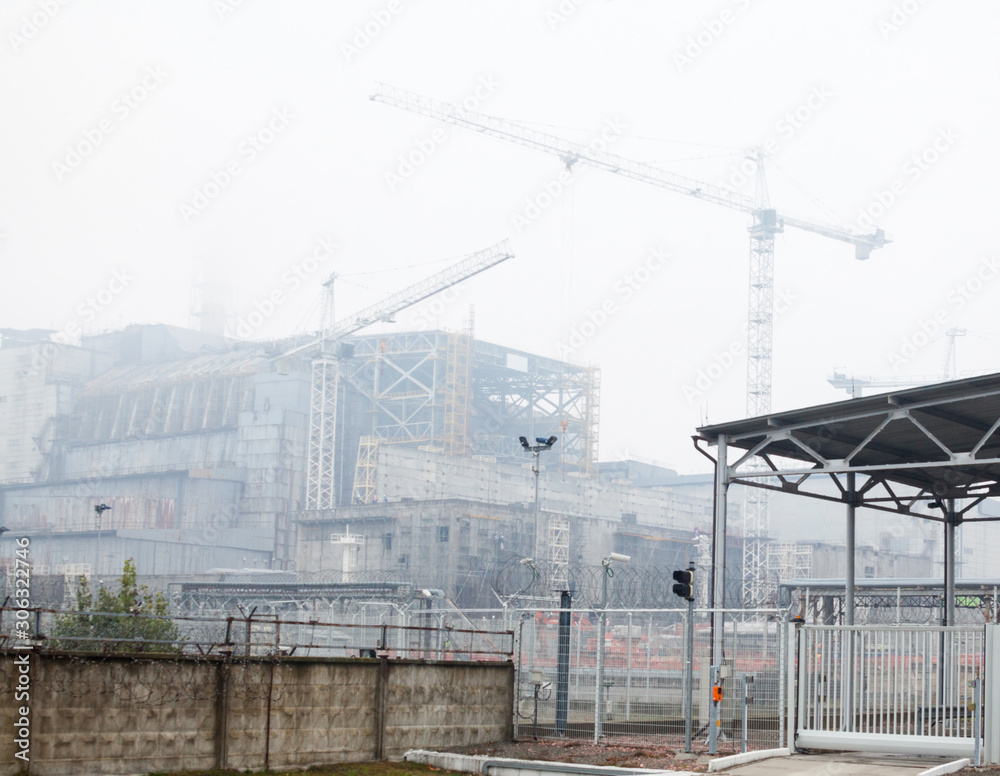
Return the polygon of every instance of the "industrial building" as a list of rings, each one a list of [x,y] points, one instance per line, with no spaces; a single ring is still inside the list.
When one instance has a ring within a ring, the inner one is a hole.
[[[205,332],[162,325],[137,325],[67,343],[54,342],[50,332],[5,330],[0,350],[0,523],[15,535],[30,535],[36,575],[71,579],[82,573],[112,579],[132,557],[143,577],[169,582],[216,579],[220,570],[287,571],[335,582],[402,582],[443,591],[463,606],[492,606],[499,573],[513,561],[531,558],[548,592],[573,586],[610,551],[631,555],[634,568],[668,570],[693,562],[709,567],[712,484],[710,475],[682,475],[649,461],[598,462],[599,371],[478,340],[469,332],[426,331],[344,336],[318,355],[309,337],[273,342],[241,342]],[[817,503],[808,520],[778,493],[772,500],[775,521],[765,560],[772,587],[787,579],[839,576],[846,562],[842,546],[829,531],[839,518]],[[871,576],[933,576],[940,556],[936,542],[902,526],[890,533],[860,538],[858,569]],[[994,574],[984,543],[970,542],[961,553],[971,573]],[[559,437],[556,445],[540,454],[538,476],[518,437]],[[730,579],[739,580],[742,537],[738,512],[733,525]],[[6,566],[12,556],[8,539],[0,548]],[[325,406],[331,417],[318,419],[317,405]]]
[[[253,343],[165,325],[138,325],[81,339],[79,344],[53,342],[48,332],[5,331],[0,352],[0,521],[15,535],[31,535],[36,574],[117,576],[125,559],[134,558],[143,576],[177,579],[222,568],[340,572],[347,581],[352,573],[409,573],[417,583],[458,595],[474,576],[482,586],[501,559],[532,557],[565,585],[573,565],[591,565],[611,549],[633,554],[638,562],[663,568],[691,559],[697,534],[709,528],[711,499],[623,478],[598,478],[599,371],[476,340],[470,333],[429,331],[340,337],[332,359],[302,346],[309,339]],[[317,361],[328,372],[332,360],[337,378],[327,397],[334,410],[332,446],[315,453]],[[535,473],[517,438],[558,436],[558,443],[540,457],[538,531],[535,536]],[[333,474],[331,482],[317,480],[311,467],[317,460]]]

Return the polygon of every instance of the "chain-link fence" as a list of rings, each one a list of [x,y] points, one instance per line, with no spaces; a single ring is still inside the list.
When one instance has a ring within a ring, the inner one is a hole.
[[[685,625],[688,609],[608,609],[602,645],[600,609],[552,609],[520,609],[513,617],[518,640],[518,686],[515,730],[520,737],[563,737],[681,747],[686,742],[685,665],[691,659],[691,731],[693,748],[703,749],[707,744],[712,698],[711,612],[695,609],[689,651]],[[726,612],[718,685],[722,688],[718,751],[740,751],[745,737],[748,750],[783,746],[787,671],[785,617],[780,610],[752,611]]]
[[[258,656],[357,657],[383,657],[401,659],[489,661],[512,660],[514,633],[504,629],[504,620],[480,616],[475,622],[446,611],[385,611],[353,613],[352,617],[332,621],[250,613],[244,616],[212,617],[71,611],[32,608],[0,607],[0,648],[28,644],[39,649],[112,653],[154,652]]]

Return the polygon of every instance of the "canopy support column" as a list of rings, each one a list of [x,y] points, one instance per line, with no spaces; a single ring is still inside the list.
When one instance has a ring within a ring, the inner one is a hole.
[[[949,499],[946,503],[946,509],[944,529],[944,592],[945,599],[944,604],[944,625],[955,625],[955,605],[956,601],[955,588],[955,534],[958,518],[955,509],[954,499]]]
[[[846,562],[844,611],[845,625],[854,626],[855,583],[856,575],[855,563],[856,555],[856,476],[855,472],[848,472],[847,478]]]
[[[711,665],[720,665],[723,652],[722,648],[724,632],[724,614],[721,610],[725,608],[725,578],[727,523],[727,494],[729,482],[727,455],[727,437],[721,434],[718,438],[717,458],[715,472],[713,531],[713,564],[711,589],[712,625],[712,648]]]
[[[851,626],[855,624],[856,536],[856,472],[848,472],[847,477],[846,553],[844,616],[845,625]],[[844,706],[842,718],[842,728],[851,732],[854,728],[854,643],[854,631],[848,631],[844,634],[846,639],[843,678],[844,685],[843,690]]]

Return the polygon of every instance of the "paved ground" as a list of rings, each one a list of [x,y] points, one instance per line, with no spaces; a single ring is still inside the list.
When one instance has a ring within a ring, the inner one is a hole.
[[[928,758],[913,758],[900,756],[851,754],[835,754],[797,755],[791,757],[770,759],[728,769],[724,773],[742,776],[914,776],[927,769],[948,761],[944,759]]]

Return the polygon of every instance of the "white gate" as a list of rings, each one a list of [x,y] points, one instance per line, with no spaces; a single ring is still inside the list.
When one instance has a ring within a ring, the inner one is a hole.
[[[966,757],[973,757],[983,730],[982,684],[986,642],[984,627],[956,626],[834,626],[804,625],[799,632],[798,700],[795,746],[802,748],[830,749]]]

